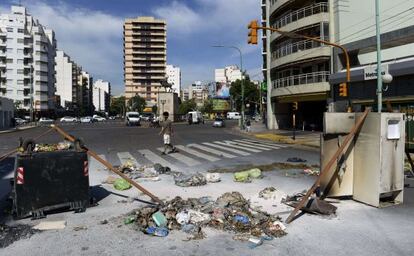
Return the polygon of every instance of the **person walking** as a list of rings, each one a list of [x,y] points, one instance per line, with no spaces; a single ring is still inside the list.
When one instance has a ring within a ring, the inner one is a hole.
[[[162,153],[163,155],[171,153],[176,152],[176,148],[171,144],[171,137],[173,133],[172,122],[172,121],[168,119],[169,115],[169,113],[167,112],[163,112],[163,115],[164,119],[161,124],[161,130],[159,134],[163,136],[164,146],[164,150]]]
[[[249,133],[251,129],[251,123],[250,119],[247,119],[246,124],[246,131]]]

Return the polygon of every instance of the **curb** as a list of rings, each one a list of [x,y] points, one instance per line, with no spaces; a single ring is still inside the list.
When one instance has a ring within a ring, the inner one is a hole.
[[[28,127],[15,128],[6,130],[0,131],[0,134],[3,134],[15,132],[22,131],[38,127],[39,126],[26,126]]]

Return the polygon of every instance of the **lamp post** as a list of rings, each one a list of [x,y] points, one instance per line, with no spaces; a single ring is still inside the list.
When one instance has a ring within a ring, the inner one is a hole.
[[[234,46],[215,45],[211,47],[222,48],[229,48],[236,49],[239,53],[240,57],[240,61],[241,79],[241,113],[242,111],[241,120],[240,129],[244,129],[245,111],[244,96],[244,92],[245,88],[244,88],[243,69],[243,64],[242,53],[240,49],[238,47]]]
[[[377,101],[378,113],[381,113],[382,109],[382,83],[381,56],[381,40],[380,35],[381,37],[380,28],[380,15],[379,11],[380,9],[379,4],[379,0],[375,0],[375,4],[376,22],[376,31],[377,61]]]

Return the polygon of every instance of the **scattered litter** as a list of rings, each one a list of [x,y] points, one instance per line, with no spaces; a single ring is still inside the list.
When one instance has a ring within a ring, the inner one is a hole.
[[[318,198],[310,198],[307,202],[301,209],[302,210],[306,212],[317,214],[326,215],[331,215],[336,213],[337,207],[326,201],[322,200]],[[297,206],[304,195],[304,193],[299,193],[292,196],[288,196],[284,199],[282,199],[282,203],[284,203],[292,207],[296,207]]]
[[[259,192],[259,198],[262,198],[267,200],[268,199],[276,199],[276,196],[277,192],[276,188],[272,187],[268,187]]]
[[[174,180],[176,185],[179,186],[183,187],[198,186],[206,185],[207,183],[206,177],[201,173],[190,174],[186,174],[179,172],[178,172],[174,174]]]
[[[157,176],[157,177],[140,178],[139,179],[138,178],[139,182],[143,182],[154,181],[152,182],[156,181],[160,181],[161,179],[161,178]]]
[[[132,187],[130,183],[129,183],[125,180],[121,178],[117,178],[114,182],[113,185],[116,190],[121,190],[121,191],[130,189]]]
[[[207,173],[205,176],[207,182],[210,183],[216,183],[221,181],[221,178],[219,173]]]
[[[132,223],[135,222],[135,217],[134,216],[130,216],[124,219],[124,224],[127,225]]]
[[[106,180],[102,182],[108,184],[113,184],[116,180],[117,178],[113,176],[108,176]]]
[[[307,160],[296,157],[291,157],[293,158],[289,158],[288,157],[287,162],[291,162],[300,163],[307,162]]]
[[[100,221],[99,224],[104,225],[108,224],[108,220],[105,219],[105,220]]]
[[[210,215],[205,213],[203,213],[199,211],[192,210],[188,210],[189,219],[189,223],[195,224],[199,224],[201,223],[203,224],[208,222],[209,220],[210,222]]]
[[[26,239],[30,237],[34,234],[38,232],[41,232],[37,229],[33,229],[31,226],[27,225],[22,225],[10,226],[2,224],[0,224],[0,248],[4,248],[8,246],[14,242],[21,239]]]
[[[171,172],[171,169],[168,167],[163,167],[161,164],[157,163],[155,164],[153,165],[155,166],[153,166],[156,171],[160,174],[167,174]]]
[[[251,169],[246,171],[238,172],[234,173],[234,180],[237,182],[251,182],[251,179],[255,179],[263,177],[262,176],[261,170],[257,168],[253,168]]]
[[[33,227],[33,229],[42,230],[55,230],[64,229],[66,226],[66,221],[42,221],[37,225]]]
[[[160,237],[164,237],[168,236],[169,232],[169,230],[167,228],[163,227],[157,227],[151,226],[145,229],[145,233],[151,235]]]
[[[306,170],[305,168],[303,172],[308,175],[313,176],[318,176],[320,172],[319,169],[313,168],[307,168]]]
[[[158,227],[165,227],[167,223],[167,219],[166,218],[163,214],[164,213],[162,213],[158,211],[159,212],[154,213],[152,216],[152,218]]]
[[[72,229],[75,231],[87,230],[87,227],[82,225],[80,226],[76,226]]]
[[[247,216],[239,215],[235,215],[233,219],[236,222],[238,222],[246,225],[249,224],[249,218]]]
[[[262,245],[263,243],[262,239],[258,238],[260,239],[256,238],[251,238],[247,241],[249,241],[249,243],[248,247],[252,249],[257,247],[258,246]]]

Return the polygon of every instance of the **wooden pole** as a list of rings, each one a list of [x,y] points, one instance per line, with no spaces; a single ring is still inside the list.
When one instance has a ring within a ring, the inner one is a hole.
[[[157,197],[143,187],[133,180],[128,177],[120,171],[112,166],[111,164],[100,157],[93,151],[84,146],[83,148],[86,150],[87,154],[94,158],[101,163],[110,170],[121,177],[127,181],[132,185],[142,192],[147,195],[156,202],[160,203],[158,204],[163,204],[163,202]],[[67,133],[61,128],[56,125],[52,125],[50,126],[54,129],[65,138],[70,141],[74,143],[75,139]]]
[[[317,189],[321,179],[332,167],[333,165],[337,160],[337,159],[344,150],[346,147],[347,149],[348,144],[355,135],[360,129],[367,116],[371,109],[367,108],[354,126],[346,137],[343,143],[342,144],[337,150],[323,170],[320,173],[316,181],[303,197],[299,203],[290,214],[286,220],[287,223],[290,223],[296,215],[296,214],[305,204],[308,200],[308,199],[314,192]]]

